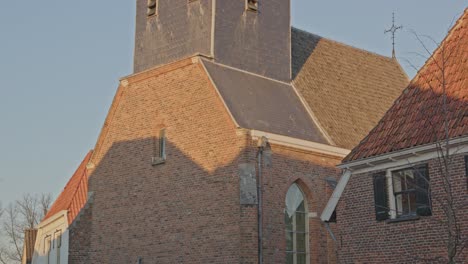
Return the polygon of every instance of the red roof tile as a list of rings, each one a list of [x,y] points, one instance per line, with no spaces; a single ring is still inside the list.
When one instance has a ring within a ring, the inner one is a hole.
[[[62,192],[52,206],[43,220],[43,221],[51,217],[59,212],[63,210],[68,210],[68,223],[71,224],[85,204],[87,199],[88,187],[88,178],[86,170],[86,166],[89,161],[92,154],[91,150],[86,156],[67,184]]]
[[[448,120],[448,137],[453,138],[468,135],[468,9],[464,13],[432,56],[421,69],[416,76],[376,126],[344,160],[346,162],[384,154],[408,148],[436,142],[445,138],[444,119]],[[446,96],[447,102],[445,111],[443,101]]]

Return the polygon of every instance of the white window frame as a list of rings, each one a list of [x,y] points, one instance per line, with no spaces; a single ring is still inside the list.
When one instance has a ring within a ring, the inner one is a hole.
[[[305,216],[305,228],[306,242],[305,247],[306,253],[305,251],[306,259],[306,264],[310,264],[310,241],[309,243],[310,237],[309,223],[310,213],[308,203],[306,196],[300,185],[296,183],[292,183],[297,186],[299,190],[302,194],[304,200]],[[296,241],[296,232],[293,231],[293,239],[292,237],[293,243],[293,252],[296,252],[296,246],[297,248]],[[295,219],[293,221],[293,230],[296,230],[296,226]],[[293,259],[294,263],[292,264],[297,264],[297,259]],[[288,190],[289,192],[289,187]]]
[[[415,166],[420,166],[428,163],[421,163],[423,164],[411,165],[407,165],[396,167],[391,168],[386,170],[387,191],[387,199],[388,199],[390,219],[398,219],[397,213],[396,198],[394,194],[393,180],[392,173],[396,171],[408,169],[414,169]],[[401,217],[404,218],[405,216]]]

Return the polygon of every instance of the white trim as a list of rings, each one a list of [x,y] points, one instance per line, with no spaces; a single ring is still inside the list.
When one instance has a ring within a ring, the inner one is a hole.
[[[254,73],[244,70],[227,65],[219,63],[218,63],[214,61],[206,60],[209,61],[211,63],[216,65],[222,67],[236,71],[244,73],[250,75],[258,77],[279,83],[286,85],[291,85],[291,83],[275,79],[268,77],[255,73]],[[205,60],[203,57],[201,60]]]
[[[60,211],[44,221],[40,222],[37,226],[37,227],[35,228],[40,229],[58,220],[62,217],[64,217],[67,224],[68,222],[68,212],[67,210],[64,210]]]
[[[253,140],[257,140],[263,137],[267,138],[269,142],[275,144],[314,152],[322,154],[330,155],[342,158],[349,154],[350,150],[328,145],[300,139],[290,137],[256,130],[250,130],[250,134]]]
[[[431,159],[438,157],[440,146],[444,147],[445,142],[438,142],[407,149],[386,154],[379,156],[362,159],[338,165],[339,168],[353,170],[354,174],[377,170],[381,170],[391,168],[397,166],[402,166]],[[468,136],[465,136],[449,140],[450,154],[464,153],[468,151]]]
[[[211,45],[210,50],[211,48],[211,54],[210,54],[212,58],[214,58],[215,50],[215,34],[216,12],[216,0],[213,0],[212,3],[212,18],[211,35]]]
[[[343,173],[343,174],[338,183],[332,195],[329,199],[325,208],[322,213],[320,217],[322,221],[327,222],[329,221],[335,209],[344,190],[349,180],[351,175],[351,171],[347,170]]]
[[[387,191],[387,198],[389,202],[390,212],[390,217],[391,219],[395,219],[396,217],[396,203],[394,193],[393,185],[392,170],[388,169],[386,171]]]

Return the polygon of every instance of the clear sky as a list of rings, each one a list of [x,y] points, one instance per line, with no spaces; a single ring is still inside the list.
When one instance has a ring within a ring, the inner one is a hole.
[[[118,84],[118,79],[132,73],[135,1],[95,0],[65,1],[61,0],[23,1],[3,1],[0,10],[0,189],[0,200],[4,205],[26,193],[50,192],[56,197],[89,149],[93,148]],[[392,12],[396,12],[397,23],[405,27],[397,36],[397,57],[410,76],[414,76],[414,72],[402,58],[410,59],[414,64],[420,65],[424,62],[411,52],[424,52],[412,34],[411,29],[422,35],[428,35],[438,41],[442,40],[453,20],[459,17],[467,6],[466,0],[326,0],[293,0],[293,25],[313,33],[387,56],[391,55],[391,37],[382,33],[390,27]]]

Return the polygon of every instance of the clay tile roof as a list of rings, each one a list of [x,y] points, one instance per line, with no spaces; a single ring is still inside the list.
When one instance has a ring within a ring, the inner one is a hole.
[[[350,149],[357,145],[377,123],[401,92],[408,84],[408,78],[396,60],[342,44],[292,27],[292,63],[293,83],[308,104],[320,126],[335,145],[345,148]]]
[[[24,235],[23,254],[21,263],[24,264],[28,264],[32,263],[32,259],[34,252],[34,248],[37,235],[37,229],[26,229]]]
[[[344,162],[361,159],[435,142],[445,138],[444,127],[444,119],[447,118],[449,137],[454,138],[468,135],[468,10],[467,8],[464,13],[432,56],[420,70],[415,77],[378,124],[356,148],[345,158]],[[444,109],[444,86],[446,93],[447,102],[446,115]]]
[[[307,110],[292,86],[288,83],[281,82],[219,64],[203,60],[203,63],[208,73],[226,104],[230,112],[240,127],[268,132],[311,141],[324,144],[329,144],[310,116]]]
[[[87,200],[88,186],[88,178],[86,170],[86,166],[91,158],[92,152],[91,150],[86,156],[77,169],[67,184],[62,192],[52,206],[43,220],[43,221],[51,217],[59,212],[63,210],[68,210],[68,223],[71,224],[85,204]]]

